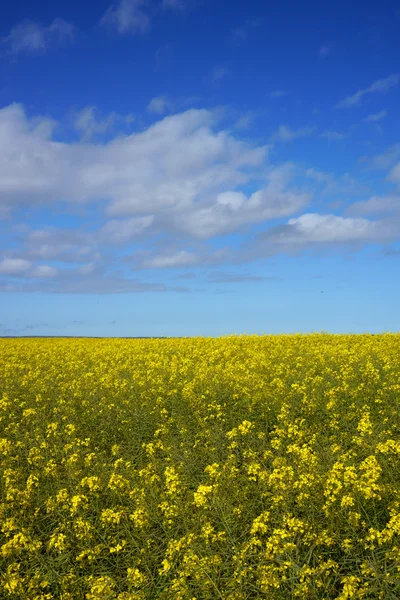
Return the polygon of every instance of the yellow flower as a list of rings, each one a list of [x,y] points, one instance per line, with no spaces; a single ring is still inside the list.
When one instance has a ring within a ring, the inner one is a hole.
[[[90,592],[86,594],[86,600],[112,600],[115,596],[114,592],[115,584],[114,580],[110,577],[106,576],[96,578],[92,578]]]
[[[65,550],[67,546],[66,537],[66,535],[61,533],[55,533],[50,537],[49,544],[49,549],[54,548],[60,551],[61,552]]]
[[[115,511],[111,509],[104,509],[101,513],[101,522],[104,524],[119,524],[122,516],[124,514],[120,511]]]
[[[135,587],[139,588],[146,585],[146,578],[144,574],[140,572],[141,571],[137,568],[128,568],[127,571],[127,579],[129,583]]]
[[[213,486],[211,485],[206,485],[200,484],[202,485],[199,485],[196,492],[194,492],[194,502],[196,506],[201,507],[206,506],[208,502],[208,498],[210,494],[211,494],[213,490]]]

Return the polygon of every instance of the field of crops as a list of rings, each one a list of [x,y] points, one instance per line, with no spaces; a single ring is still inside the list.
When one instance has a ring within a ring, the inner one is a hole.
[[[399,599],[400,591],[400,334],[343,336],[316,334],[151,340],[27,339],[0,339],[0,598],[35,600],[166,600],[327,599],[366,598]]]

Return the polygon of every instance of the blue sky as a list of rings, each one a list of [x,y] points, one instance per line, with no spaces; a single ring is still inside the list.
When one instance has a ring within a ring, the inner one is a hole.
[[[131,0],[45,3],[16,0],[3,10],[0,32],[0,335],[178,336],[325,331],[338,332],[399,331],[400,202],[400,11],[396,2],[286,2],[186,0]]]

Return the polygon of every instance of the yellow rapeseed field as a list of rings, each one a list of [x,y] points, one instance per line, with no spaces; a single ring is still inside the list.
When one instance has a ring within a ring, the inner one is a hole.
[[[369,335],[295,335],[151,340],[89,339],[2,339],[0,348],[0,598],[14,600],[149,600],[344,599],[349,598],[400,599],[400,334]]]

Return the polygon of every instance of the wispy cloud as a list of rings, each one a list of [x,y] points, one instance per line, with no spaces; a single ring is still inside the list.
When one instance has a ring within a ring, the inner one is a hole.
[[[100,24],[111,27],[119,34],[127,34],[144,33],[150,28],[150,17],[146,10],[148,4],[148,0],[119,0],[119,2],[110,6],[106,11],[100,21]]]
[[[110,27],[120,34],[142,34],[147,32],[151,25],[152,19],[168,11],[178,12],[182,12],[187,10],[196,4],[198,0],[162,0],[158,3],[152,2],[152,0],[119,0],[107,8],[100,21],[100,24]]]
[[[398,184],[399,186],[400,184],[400,162],[392,168],[389,174],[388,179],[388,180]]]
[[[264,20],[262,17],[258,17],[254,18],[248,19],[240,26],[234,28],[231,35],[234,42],[238,43],[247,40],[251,33],[251,31],[263,24]]]
[[[246,129],[250,127],[253,123],[255,119],[255,115],[254,113],[250,111],[240,116],[235,123],[235,127],[238,129]]]
[[[152,257],[144,258],[139,262],[140,268],[145,269],[165,269],[191,266],[195,265],[199,262],[199,258],[193,253],[185,250],[180,251],[175,253],[158,255]]]
[[[215,66],[211,73],[211,80],[215,82],[216,82],[220,81],[230,75],[231,73],[230,69],[227,68],[222,66]]]
[[[363,98],[367,95],[377,93],[383,93],[387,92],[394,87],[397,86],[400,81],[400,74],[393,74],[388,77],[384,79],[380,79],[375,81],[367,88],[359,90],[354,94],[347,97],[336,105],[336,108],[347,108],[355,106],[359,104],[362,98]]]
[[[334,179],[334,177],[332,173],[317,170],[317,169],[312,168],[308,168],[305,173],[306,177],[312,179],[318,183],[323,184],[329,184],[333,183]]]
[[[368,115],[365,119],[365,121],[370,122],[378,122],[385,118],[387,116],[388,112],[386,109],[384,109],[380,111],[380,112]]]
[[[1,43],[6,49],[8,53],[15,55],[23,53],[45,53],[50,47],[73,41],[75,36],[76,30],[75,26],[60,18],[56,18],[47,26],[31,20],[25,20],[15,26],[11,31],[8,36],[2,38]]]
[[[277,89],[270,92],[268,95],[271,98],[279,98],[283,97],[287,95],[287,93],[286,91],[281,89]]]
[[[192,4],[192,0],[162,0],[162,6],[165,10],[169,10],[182,11],[188,9]]]
[[[329,141],[336,141],[341,140],[346,136],[343,133],[332,130],[324,130],[320,135],[321,138],[325,138]]]
[[[118,123],[130,123],[133,119],[132,115],[125,116],[125,117],[114,112],[102,117],[98,116],[99,110],[94,106],[88,106],[76,111],[73,115],[73,126],[81,135],[83,140],[86,141],[90,140],[95,136],[103,134],[112,129]]]
[[[327,57],[332,51],[333,47],[333,43],[325,43],[319,48],[318,52],[318,56],[321,61],[324,61]]]
[[[289,142],[299,138],[306,137],[312,135],[316,131],[316,127],[305,127],[294,130],[282,124],[277,131],[270,138],[271,142],[277,142],[275,141],[285,142]]]
[[[386,214],[395,213],[400,214],[400,195],[386,195],[384,196],[373,196],[368,200],[355,203],[348,207],[347,212],[350,216],[361,216],[375,214]]]
[[[237,273],[230,273],[219,272],[210,274],[209,281],[213,283],[249,283],[271,281],[278,281],[280,278],[276,276],[270,276],[252,275]]]
[[[172,66],[172,60],[174,49],[175,44],[171,42],[163,45],[159,47],[156,51],[154,55],[154,69],[157,71],[164,67]]]
[[[166,113],[172,108],[172,104],[170,100],[165,96],[159,96],[151,99],[147,107],[147,111],[154,114],[161,115]]]
[[[392,145],[388,148],[382,153],[378,155],[371,157],[365,157],[360,158],[360,162],[366,164],[369,168],[381,170],[385,170],[390,168],[396,161],[400,159],[400,143]]]

